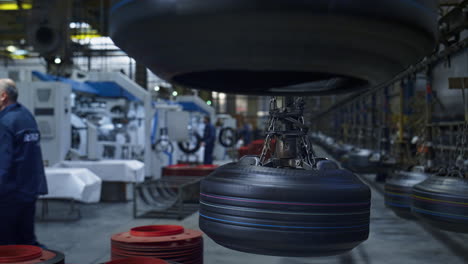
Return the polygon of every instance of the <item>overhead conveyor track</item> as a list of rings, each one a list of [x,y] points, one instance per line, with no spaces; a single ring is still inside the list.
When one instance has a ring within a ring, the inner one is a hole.
[[[449,59],[452,56],[462,51],[468,47],[468,38],[464,38],[464,39],[452,44],[451,46],[448,46],[427,57],[422,61],[409,67],[409,68],[387,81],[375,86],[361,92],[358,92],[336,103],[329,108],[316,114],[312,119],[312,122],[336,110],[344,105],[349,104],[363,97],[368,96],[376,92],[381,91],[390,85],[419,72],[425,72],[433,66],[441,61]],[[441,0],[441,5],[445,5],[464,10],[468,5],[468,0]],[[446,20],[450,21],[449,17],[444,17],[439,20],[441,21]],[[459,28],[457,33],[461,33],[464,28]]]

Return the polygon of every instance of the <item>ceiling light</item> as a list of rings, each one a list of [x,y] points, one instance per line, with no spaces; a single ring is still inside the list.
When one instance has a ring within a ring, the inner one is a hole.
[[[18,49],[14,46],[10,45],[11,46],[7,46],[6,49],[8,52],[12,53],[16,51]]]

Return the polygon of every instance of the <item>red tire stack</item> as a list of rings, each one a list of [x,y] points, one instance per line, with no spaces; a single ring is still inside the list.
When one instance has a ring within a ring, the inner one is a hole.
[[[252,142],[247,146],[239,148],[238,153],[238,157],[239,159],[243,157],[244,156],[249,155],[260,156],[263,149],[264,140],[256,140]],[[271,155],[275,148],[275,141],[274,139],[270,141],[270,151],[267,152],[265,157],[268,159],[272,156]]]
[[[171,176],[189,176],[202,177],[207,176],[215,170],[218,166],[216,165],[200,165],[196,166],[187,164],[176,164],[178,165],[173,165],[164,167],[162,172],[162,176],[166,177]]]
[[[256,140],[252,142],[251,143],[249,146],[249,152],[248,150],[249,155],[261,155],[261,153],[263,149],[264,140]]]
[[[113,236],[111,240],[112,260],[124,259],[134,257],[146,257],[164,259],[162,260],[184,264],[203,264],[203,243],[202,232],[194,230],[185,229],[181,226],[169,225],[160,225],[158,226],[145,226],[133,228],[128,232],[120,233]]]
[[[243,157],[244,156],[249,155],[249,147],[247,146],[242,146],[244,147],[240,147],[238,150],[238,157],[239,159]]]
[[[170,263],[163,260],[159,259],[144,257],[135,257],[131,258],[121,259],[111,261],[106,263],[107,264],[170,264]]]
[[[64,264],[64,255],[58,252],[53,251],[49,250],[44,250],[40,247],[23,245],[8,245],[6,246],[0,246],[0,263],[5,264],[39,264],[37,263],[46,264]]]

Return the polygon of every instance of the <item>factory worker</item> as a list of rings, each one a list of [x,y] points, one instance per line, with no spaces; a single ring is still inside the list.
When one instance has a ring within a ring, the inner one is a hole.
[[[40,134],[34,117],[26,108],[17,102],[18,96],[18,91],[13,81],[8,79],[0,79],[0,235],[0,245],[18,244],[27,245],[39,245],[36,239],[34,229],[35,206],[38,196],[47,193],[47,188],[40,145]]]
[[[215,146],[216,136],[216,130],[212,123],[211,125],[211,120],[209,116],[206,116],[204,119],[205,127],[202,141],[205,147],[204,158],[204,164],[207,165],[213,164],[213,151]]]

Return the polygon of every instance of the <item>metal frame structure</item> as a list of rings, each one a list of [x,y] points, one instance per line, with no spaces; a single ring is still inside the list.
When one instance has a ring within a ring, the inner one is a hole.
[[[434,102],[437,98],[432,94],[432,80],[431,71],[434,65],[443,61],[450,61],[451,57],[467,50],[468,46],[468,38],[459,40],[462,31],[468,28],[468,17],[467,13],[468,1],[445,1],[441,5],[441,11],[444,16],[440,19],[441,31],[441,48],[436,53],[384,83],[363,92],[354,94],[342,100],[311,118],[312,130],[320,131],[338,140],[365,148],[377,149],[392,153],[402,167],[415,165],[423,159],[428,167],[451,166],[454,162],[456,152],[467,152],[466,141],[466,125],[468,121],[468,112],[465,105],[465,120],[441,122],[432,119]],[[417,73],[427,76],[426,90],[424,94],[408,94],[409,89],[408,85],[414,85]],[[422,142],[414,149],[415,144],[411,144],[411,139],[416,137],[422,138]],[[465,79],[460,80],[450,80],[450,82],[457,81],[462,84],[458,89],[465,89]],[[389,140],[392,134],[397,136],[393,140]]]

